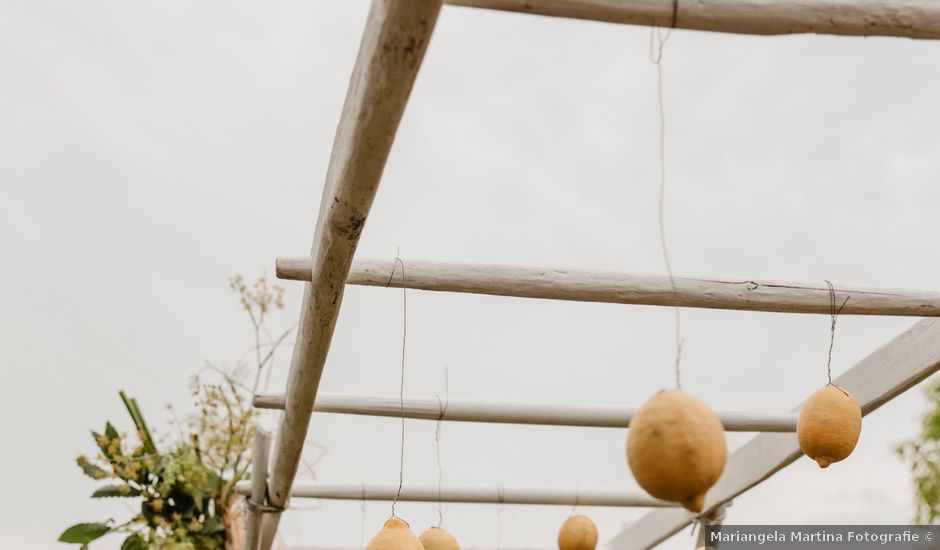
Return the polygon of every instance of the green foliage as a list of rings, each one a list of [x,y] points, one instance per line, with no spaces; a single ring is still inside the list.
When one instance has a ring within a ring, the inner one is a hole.
[[[59,539],[60,542],[80,544],[84,547],[89,543],[103,536],[111,531],[112,527],[106,523],[80,523],[70,527],[63,532]]]
[[[91,431],[99,453],[94,457],[78,456],[77,463],[85,475],[95,480],[109,482],[93,492],[91,498],[132,498],[139,502],[139,512],[124,523],[81,523],[68,528],[60,537],[59,541],[81,545],[83,550],[93,541],[109,533],[127,534],[121,550],[224,550],[228,525],[240,525],[231,519],[239,513],[240,498],[235,491],[236,482],[247,479],[250,466],[248,452],[253,434],[254,414],[250,399],[254,389],[238,382],[247,375],[239,370],[246,365],[241,363],[229,371],[207,366],[220,378],[219,382],[206,382],[197,375],[193,379],[191,387],[196,412],[184,425],[176,420],[177,439],[159,446],[136,400],[120,390],[119,395],[135,430],[131,437],[120,432],[108,421],[102,432]],[[250,318],[255,332],[254,365],[256,387],[263,368],[271,366],[275,349],[281,345],[292,329],[276,339],[270,337],[264,323],[265,317],[273,308],[283,308],[283,288],[268,285],[263,277],[249,287],[238,276],[229,282]]]
[[[933,524],[940,522],[940,379],[927,386],[926,395],[930,403],[930,408],[924,416],[920,435],[897,446],[895,451],[910,466],[915,487],[917,504],[915,519],[916,523]]]

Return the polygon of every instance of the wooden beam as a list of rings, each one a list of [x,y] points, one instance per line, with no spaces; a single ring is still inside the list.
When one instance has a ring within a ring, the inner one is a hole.
[[[408,287],[423,290],[590,302],[794,313],[830,314],[830,293],[825,283],[802,283],[724,278],[675,278],[675,291],[665,275],[483,265],[454,264],[405,261]],[[842,315],[940,316],[940,292],[850,287],[835,284],[838,304],[847,299]],[[387,287],[396,265],[395,261],[355,260],[350,270],[346,284]],[[307,281],[311,278],[311,259],[305,257],[277,258],[276,269],[278,278]]]
[[[307,433],[310,416],[341,304],[349,267],[376,193],[397,129],[439,13],[442,0],[373,0],[333,144],[311,250],[311,283],[305,286],[299,326],[288,377],[285,412],[279,425],[267,496],[275,507],[285,505],[297,470]],[[269,550],[281,514],[267,514],[263,521],[261,550]]]
[[[616,23],[757,35],[773,35],[807,33],[859,36],[883,36],[934,39],[940,38],[940,3],[933,0],[608,0],[446,0],[451,5]]]
[[[867,415],[940,369],[940,320],[931,319],[921,321],[868,356],[834,381],[852,392],[861,404],[863,414]],[[723,476],[709,492],[704,513],[709,513],[764,480],[803,455],[793,434],[760,434],[730,455]],[[648,549],[667,539],[691,523],[696,517],[685,510],[678,509],[649,513],[630,525],[609,543],[610,550]]]
[[[266,497],[268,466],[270,447],[270,433],[259,426],[255,428],[252,446],[252,465],[250,485],[250,489],[247,496],[250,502],[245,517],[245,550],[258,550],[261,540],[261,525],[263,513],[259,505],[266,505]]]
[[[320,393],[314,405],[314,412],[388,417],[447,421],[590,427],[627,428],[637,408],[615,405],[555,404],[451,398],[445,403],[435,397],[405,396],[403,404],[398,396],[390,397],[358,395],[326,394]],[[744,432],[795,432],[798,414],[792,413],[766,413],[718,410],[717,413],[727,431]],[[261,393],[254,397],[254,407],[266,409],[284,409],[284,394]]]
[[[695,546],[696,550],[707,550],[716,548],[716,545],[706,539],[707,533],[707,528],[712,527],[721,527],[725,518],[727,504],[717,507],[706,514],[702,514],[699,518],[698,532],[697,541]]]
[[[523,487],[494,485],[485,486],[475,485],[443,485],[439,490],[436,484],[408,484],[403,486],[399,500],[414,502],[438,502],[463,503],[545,505],[617,507],[649,507],[666,508],[677,507],[674,503],[658,500],[641,493],[629,493],[612,489]],[[398,483],[360,483],[308,482],[295,484],[291,492],[291,497],[347,500],[391,501],[396,498]],[[245,494],[250,491],[250,482],[241,482],[237,486],[238,493]]]

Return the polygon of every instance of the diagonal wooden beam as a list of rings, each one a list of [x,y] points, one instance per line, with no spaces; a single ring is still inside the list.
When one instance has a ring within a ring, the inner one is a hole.
[[[286,388],[286,407],[279,426],[268,487],[270,505],[281,507],[286,504],[302,453],[315,398],[341,304],[349,267],[377,190],[397,129],[439,13],[442,0],[373,0],[332,148],[311,251],[312,263],[311,282],[305,286],[301,315]],[[266,514],[262,526],[261,549],[269,550],[281,515]]]
[[[446,0],[453,5],[615,23],[678,28],[743,34],[770,35],[808,33],[860,36],[883,36],[934,39],[940,38],[940,4],[934,0],[629,0]]]
[[[835,382],[852,392],[861,404],[863,415],[867,415],[940,369],[940,319],[921,320],[911,328],[884,345],[837,378]],[[802,455],[796,437],[792,434],[766,433],[757,436],[731,454],[722,477],[708,495],[704,514],[723,505],[796,460]],[[696,517],[685,510],[672,509],[648,513],[612,539],[609,544],[610,550],[627,550],[652,548],[689,525]]]
[[[831,308],[829,287],[823,282],[807,283],[726,278],[699,278],[677,277],[672,284],[667,276],[653,274],[448,263],[435,263],[407,260],[407,287],[423,290],[590,302],[777,312],[830,314]],[[837,284],[835,290],[838,303],[846,302],[841,311],[842,315],[940,316],[940,292],[933,291],[850,287]],[[385,260],[355,260],[350,269],[347,284],[388,287],[396,266],[396,262]],[[284,279],[309,281],[312,275],[312,260],[308,256],[277,259],[277,277]]]

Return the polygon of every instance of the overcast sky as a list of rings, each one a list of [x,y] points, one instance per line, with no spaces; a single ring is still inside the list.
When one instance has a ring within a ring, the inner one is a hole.
[[[0,229],[4,374],[0,392],[5,439],[0,531],[9,548],[54,549],[61,529],[75,522],[127,517],[121,504],[87,499],[95,485],[74,466],[75,455],[94,451],[88,432],[109,420],[130,428],[116,391],[135,394],[154,425],[165,423],[164,403],[188,407],[187,379],[207,361],[230,365],[250,343],[250,327],[226,285],[227,276],[273,274],[274,258],[308,251],[331,145],[369,2],[121,1],[0,0]],[[668,41],[663,62],[668,142],[667,229],[676,273],[937,289],[940,188],[940,49],[935,43],[882,38],[748,37],[677,30]],[[663,272],[657,230],[657,131],[655,69],[649,59],[649,29],[445,7],[414,89],[357,255],[361,257],[410,259]],[[669,309],[426,293],[410,292],[406,393],[444,394],[443,366],[449,367],[451,397],[638,405],[672,381],[672,313]],[[684,388],[718,408],[787,411],[824,383],[829,317],[689,310],[685,314]],[[859,447],[850,459],[823,471],[805,457],[734,502],[728,523],[906,523],[913,515],[913,497],[906,468],[893,456],[892,445],[916,432],[925,401],[914,389],[866,419]],[[637,489],[624,460],[624,430],[446,424],[441,439],[445,482]],[[393,395],[398,391],[402,295],[386,289],[349,288],[322,382],[321,391]],[[320,480],[395,482],[398,474],[398,421],[317,414],[309,438],[329,450],[315,470]],[[569,507],[506,507],[500,536],[495,506],[444,505],[444,524],[464,545],[550,548]],[[300,502],[281,524],[289,544],[359,545],[362,519],[359,502]],[[915,320],[844,317],[839,324],[832,369],[839,374]],[[436,482],[433,422],[412,421],[407,428],[405,482]],[[585,508],[607,541],[644,511]],[[437,520],[435,505],[403,503],[399,512],[419,532]],[[301,286],[290,281],[286,311],[272,320],[272,328],[286,328],[298,318]],[[369,503],[365,517],[367,539],[389,514],[388,503]],[[271,389],[282,389],[289,354],[283,353]],[[689,548],[693,541],[685,530],[662,547]],[[752,434],[731,434],[734,448]],[[114,537],[92,546],[118,548]]]

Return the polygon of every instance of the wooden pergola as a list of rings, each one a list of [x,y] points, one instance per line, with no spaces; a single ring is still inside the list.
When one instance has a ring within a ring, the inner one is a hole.
[[[443,0],[373,0],[335,137],[309,257],[278,259],[277,272],[280,278],[306,281],[300,320],[285,393],[255,395],[256,407],[284,410],[269,459],[270,436],[259,428],[254,445],[253,480],[239,485],[239,492],[249,496],[246,550],[270,550],[281,515],[292,497],[368,500],[392,500],[398,486],[354,483],[294,483],[313,411],[453,421],[583,426],[626,428],[635,409],[614,405],[571,406],[451,399],[445,411],[434,398],[416,396],[405,399],[348,395],[319,395],[317,391],[347,284],[387,286],[395,272],[395,261],[352,261],[407,101],[433,31]],[[940,39],[940,2],[929,0],[530,0],[446,0],[453,5],[628,24],[760,35],[811,33],[860,36],[874,35],[928,39]],[[494,266],[408,262],[408,287],[426,290],[579,301],[779,312],[830,313],[830,290],[826,285],[719,278],[671,280],[655,275]],[[496,503],[646,507],[652,510],[608,542],[610,548],[620,550],[652,548],[698,519],[717,522],[728,502],[802,456],[794,433],[798,403],[793,410],[771,415],[737,411],[717,411],[727,430],[761,432],[729,456],[723,475],[708,494],[704,513],[699,518],[682,508],[647,496],[610,490],[558,489],[491,486],[405,486],[400,500]],[[833,381],[855,394],[866,415],[940,369],[940,319],[924,319],[880,348]],[[836,289],[838,301],[850,298],[842,314],[940,317],[940,292],[858,288]]]

